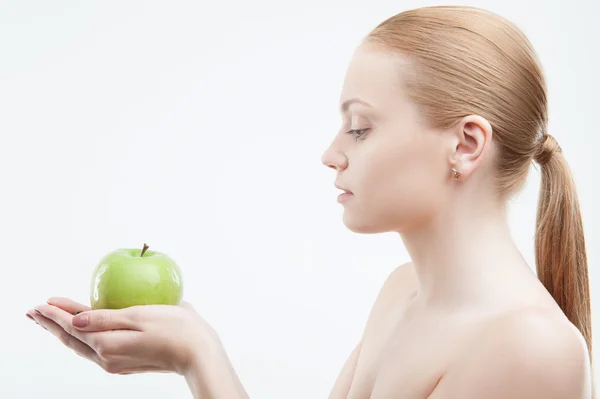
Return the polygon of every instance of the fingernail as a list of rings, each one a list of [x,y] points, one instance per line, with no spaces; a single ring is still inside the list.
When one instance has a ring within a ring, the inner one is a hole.
[[[82,328],[87,326],[89,322],[89,316],[85,314],[82,315],[74,317],[72,322],[73,324],[73,326],[77,327]]]
[[[36,321],[34,319],[30,314],[26,313],[26,316],[31,320]]]

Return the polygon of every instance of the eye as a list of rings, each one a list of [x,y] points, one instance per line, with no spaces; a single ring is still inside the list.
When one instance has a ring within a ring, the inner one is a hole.
[[[356,137],[357,139],[363,136],[367,133],[369,129],[352,129],[347,132],[347,133],[352,135]]]

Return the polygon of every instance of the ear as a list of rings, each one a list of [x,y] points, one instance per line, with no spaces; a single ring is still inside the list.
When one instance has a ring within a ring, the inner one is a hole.
[[[451,159],[451,167],[460,172],[460,178],[468,178],[481,164],[484,158],[486,148],[490,145],[492,138],[492,128],[490,123],[483,117],[476,115],[470,115],[465,117],[457,124],[453,130],[455,135],[454,146]]]

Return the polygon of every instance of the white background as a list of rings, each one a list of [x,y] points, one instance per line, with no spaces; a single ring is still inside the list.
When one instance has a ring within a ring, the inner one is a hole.
[[[63,347],[59,341],[25,317],[26,310],[52,296],[66,296],[87,303],[92,269],[104,254],[118,247],[140,247],[145,243],[172,256],[183,267],[186,297],[220,333],[233,363],[252,398],[325,398],[346,358],[358,340],[375,296],[388,273],[409,258],[396,234],[355,235],[344,228],[333,182],[335,173],[320,164],[320,156],[339,127],[338,101],[346,65],[359,41],[382,20],[405,9],[447,2],[407,1],[229,2],[175,1],[1,1],[0,5],[0,191],[1,286],[0,398],[191,398],[182,377],[158,374],[112,376]],[[600,310],[598,252],[600,221],[592,198],[598,180],[598,105],[600,60],[598,49],[600,6],[599,1],[487,1],[462,2],[495,10],[518,24],[534,43],[546,71],[550,97],[550,130],[566,153],[578,185],[588,243],[594,307]],[[524,255],[533,265],[533,234],[540,174],[533,168],[529,185],[511,206],[511,228]],[[595,339],[600,342],[599,317],[594,317]]]

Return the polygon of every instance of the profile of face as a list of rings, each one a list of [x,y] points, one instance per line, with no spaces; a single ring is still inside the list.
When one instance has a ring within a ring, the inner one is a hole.
[[[340,101],[342,117],[342,127],[322,156],[322,163],[336,171],[335,186],[349,193],[339,198],[344,208],[343,222],[352,231],[361,233],[400,232],[417,227],[428,222],[443,210],[444,204],[451,199],[452,192],[455,188],[452,177],[450,158],[454,152],[455,142],[448,135],[429,127],[419,112],[418,106],[409,98],[403,84],[403,76],[408,66],[400,56],[366,42],[360,45],[354,53],[346,73]]]

